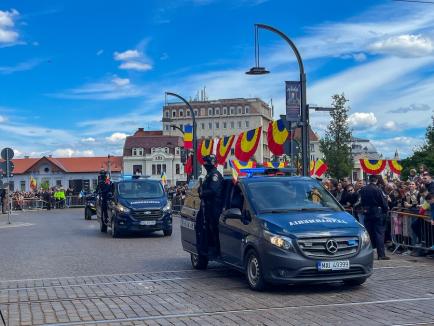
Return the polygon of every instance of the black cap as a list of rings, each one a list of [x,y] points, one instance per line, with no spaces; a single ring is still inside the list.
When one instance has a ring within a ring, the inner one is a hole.
[[[378,182],[378,178],[377,175],[370,175],[369,178],[369,182]]]
[[[207,166],[216,166],[217,162],[215,155],[208,155],[203,158],[204,164],[202,165]]]

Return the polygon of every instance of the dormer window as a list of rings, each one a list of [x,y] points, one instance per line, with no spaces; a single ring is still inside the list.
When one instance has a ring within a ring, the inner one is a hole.
[[[175,149],[175,155],[180,155],[180,149],[181,148],[177,147]]]
[[[143,156],[144,151],[143,148],[133,148],[132,151],[132,156]]]

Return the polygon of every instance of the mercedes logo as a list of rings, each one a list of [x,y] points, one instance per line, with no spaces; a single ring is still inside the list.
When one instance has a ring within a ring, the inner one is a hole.
[[[144,213],[145,215],[149,215],[153,212],[149,211],[145,211]]]
[[[336,240],[331,239],[326,242],[325,247],[328,253],[333,254],[335,254],[336,253],[338,249],[338,245],[336,241]]]

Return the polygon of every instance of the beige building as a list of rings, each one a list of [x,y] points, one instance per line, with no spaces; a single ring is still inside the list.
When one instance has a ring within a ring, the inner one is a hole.
[[[234,99],[227,99],[200,101],[191,101],[190,103],[195,113],[197,126],[197,135],[198,139],[204,138],[237,135],[244,131],[247,131],[261,126],[263,128],[261,138],[254,158],[259,162],[267,161],[271,158],[267,143],[267,129],[273,115],[272,108],[266,103],[258,98],[236,98]],[[171,124],[181,128],[188,124],[192,124],[192,120],[190,111],[184,103],[171,103],[165,105],[163,109],[163,134],[170,136],[182,136],[180,131],[172,128]],[[233,147],[229,159],[235,158]]]

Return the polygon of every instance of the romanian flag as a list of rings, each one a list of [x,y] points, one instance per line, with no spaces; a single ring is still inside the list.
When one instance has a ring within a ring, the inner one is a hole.
[[[274,168],[279,169],[277,168],[282,168],[286,167],[288,163],[286,162],[264,162],[264,167],[270,168]]]
[[[320,159],[318,159],[315,163],[315,175],[318,177],[320,177],[327,171],[328,167],[325,162],[324,162]]]
[[[185,125],[184,128],[184,137],[183,135],[184,147],[186,149],[192,149],[193,147],[193,126],[191,125]]]
[[[167,178],[165,173],[164,171],[161,175],[161,182],[164,187],[167,183]]]
[[[381,173],[384,169],[386,165],[386,160],[374,160],[364,159],[360,159],[360,164],[362,168],[363,171],[369,174],[376,175]]]
[[[204,163],[203,158],[207,156],[212,154],[213,150],[213,139],[211,138],[209,139],[203,139],[199,144],[197,152],[197,158],[200,164],[203,165]]]
[[[258,128],[243,132],[238,136],[237,141],[235,147],[235,155],[238,160],[244,162],[248,162],[253,155],[256,151],[261,135],[262,131],[262,127],[258,127]]]
[[[37,188],[37,183],[36,179],[33,178],[33,176],[30,176],[30,187],[32,190],[36,190]]]
[[[234,141],[235,137],[234,135],[230,136],[226,136],[218,140],[216,154],[217,163],[221,165],[224,165],[229,154]]]
[[[313,176],[315,173],[315,162],[316,161],[312,160],[310,162],[310,176]]]
[[[184,173],[188,174],[186,175],[191,175],[193,171],[193,162],[191,154],[187,159],[187,161],[184,165]]]
[[[268,142],[268,146],[271,152],[276,155],[282,155],[284,152],[284,144],[288,137],[289,133],[285,127],[284,121],[281,119],[269,122],[267,137]]]
[[[401,172],[403,168],[401,164],[400,165],[400,160],[389,160],[388,163],[390,169],[393,173],[397,174],[401,174]]]
[[[245,173],[240,172],[241,169],[251,168],[255,168],[256,166],[256,162],[254,161],[243,162],[238,160],[231,160],[229,161],[231,168],[232,166],[232,171],[233,181],[236,182],[239,176],[244,176],[247,174]]]

